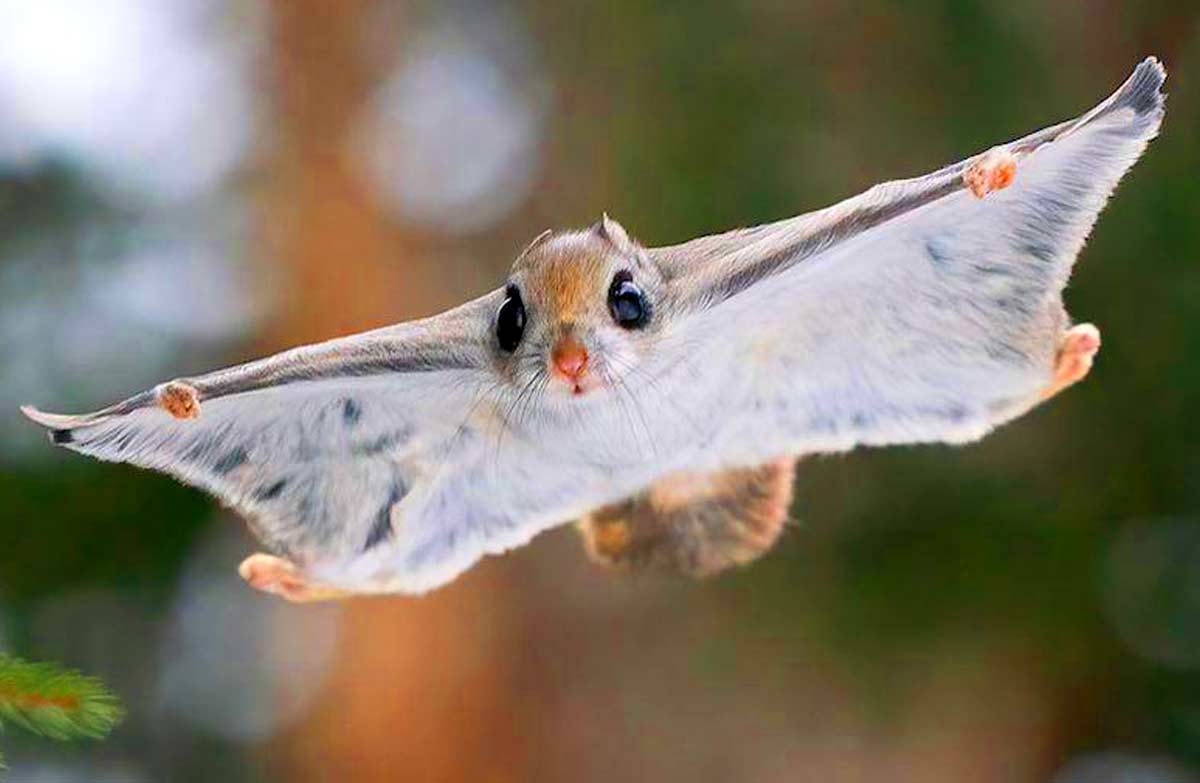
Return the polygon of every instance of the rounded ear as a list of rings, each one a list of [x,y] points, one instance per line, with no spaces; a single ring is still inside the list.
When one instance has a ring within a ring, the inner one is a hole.
[[[605,239],[622,252],[633,252],[634,244],[623,227],[615,220],[609,217],[607,213],[603,213],[601,220],[592,226],[592,231],[597,235]]]

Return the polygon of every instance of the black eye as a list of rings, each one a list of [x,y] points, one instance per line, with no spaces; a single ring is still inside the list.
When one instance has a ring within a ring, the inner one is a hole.
[[[497,338],[501,349],[509,353],[515,351],[522,338],[526,321],[526,312],[518,289],[510,284],[506,291],[506,298],[497,312],[495,329]]]
[[[608,301],[611,314],[617,324],[627,329],[635,329],[643,327],[649,319],[650,308],[642,291],[632,280],[629,272],[623,271],[617,274],[610,288]]]

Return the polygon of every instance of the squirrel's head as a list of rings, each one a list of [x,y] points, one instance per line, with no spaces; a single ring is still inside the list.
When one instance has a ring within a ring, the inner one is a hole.
[[[626,378],[636,372],[658,329],[658,298],[663,288],[662,276],[644,251],[617,222],[606,216],[587,230],[563,233],[545,232],[533,241],[515,262],[493,325],[498,357],[508,376],[521,388],[541,386],[547,393],[581,397],[592,391],[626,383]]]

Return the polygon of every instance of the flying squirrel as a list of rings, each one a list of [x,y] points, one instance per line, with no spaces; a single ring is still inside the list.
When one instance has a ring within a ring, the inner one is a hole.
[[[1109,195],[1156,134],[1163,115],[1165,69],[1149,57],[1110,98],[1084,114],[923,176],[881,184],[831,207],[785,220],[656,248],[643,247],[609,216],[583,231],[546,231],[520,254],[503,286],[444,314],[296,349],[231,368],[167,382],[95,413],[67,417],[23,408],[60,446],[99,458],[162,471],[210,492],[241,513],[269,551],[247,557],[239,572],[255,587],[298,602],[370,593],[418,593],[447,583],[484,556],[521,546],[541,531],[575,520],[594,559],[623,567],[658,565],[702,576],[752,561],[773,546],[788,516],[796,458],[897,443],[970,443],[1087,376],[1101,339],[1092,324],[1072,325],[1061,300],[1072,266]]]

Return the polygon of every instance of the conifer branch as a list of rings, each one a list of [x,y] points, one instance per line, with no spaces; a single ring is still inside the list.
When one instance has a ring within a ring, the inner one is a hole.
[[[109,733],[122,719],[124,712],[118,700],[100,680],[75,671],[44,663],[33,663],[0,654],[0,727],[9,724],[20,726],[39,735],[60,740],[79,738],[100,738]]]

